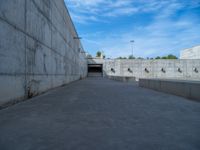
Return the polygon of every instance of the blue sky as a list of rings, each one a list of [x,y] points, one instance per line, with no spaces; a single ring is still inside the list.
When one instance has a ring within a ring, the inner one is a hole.
[[[200,0],[65,0],[73,21],[76,27],[79,36],[83,38],[82,43],[85,50],[94,56],[98,50],[104,51],[104,52],[107,57],[114,58],[121,56],[127,56],[131,55],[131,45],[130,40],[134,40],[134,56],[139,57],[152,57],[161,56],[169,54],[173,54],[179,56],[181,50],[192,47],[193,46],[200,45]]]

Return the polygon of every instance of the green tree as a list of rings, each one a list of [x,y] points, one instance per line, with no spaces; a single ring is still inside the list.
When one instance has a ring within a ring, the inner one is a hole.
[[[136,58],[132,55],[130,55],[128,59],[134,59]]]
[[[121,56],[116,59],[128,59],[125,57],[121,57]]]
[[[158,56],[154,59],[162,59],[160,58],[162,57]]]
[[[141,59],[141,60],[145,58],[139,57],[136,59]]]
[[[118,57],[117,59],[122,59],[122,57]]]
[[[161,59],[178,59],[175,55],[169,54],[169,55],[161,57]]]
[[[175,55],[169,54],[167,57],[167,59],[178,59]]]
[[[168,57],[167,56],[163,56],[163,57],[160,58],[162,59],[168,59]]]
[[[96,57],[101,57],[101,53],[102,54],[99,50],[96,54]]]

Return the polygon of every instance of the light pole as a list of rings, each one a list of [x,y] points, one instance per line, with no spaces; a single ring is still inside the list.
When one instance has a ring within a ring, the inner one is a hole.
[[[133,45],[135,41],[133,40],[130,41],[131,45],[132,55],[131,59],[134,59],[133,52]],[[132,70],[133,70],[133,61],[132,63]],[[133,71],[132,71],[132,75],[133,75]],[[129,69],[130,69],[130,68],[129,67]]]
[[[79,41],[79,45],[78,52],[82,54],[84,53],[85,55],[85,52],[83,51],[81,51],[80,45],[80,41],[82,38],[83,37],[76,36],[74,37],[73,38],[73,39]]]
[[[73,39],[78,40],[82,39],[82,37],[73,37]]]
[[[131,45],[132,55],[133,58],[133,45],[135,41],[133,40],[130,41]]]

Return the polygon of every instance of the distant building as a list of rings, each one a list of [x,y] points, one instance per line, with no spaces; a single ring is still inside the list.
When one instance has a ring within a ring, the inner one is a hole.
[[[197,46],[183,50],[182,52],[181,50],[180,59],[200,59],[200,45],[198,46]]]

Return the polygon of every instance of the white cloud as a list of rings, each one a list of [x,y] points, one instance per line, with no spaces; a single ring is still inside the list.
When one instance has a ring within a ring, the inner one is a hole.
[[[130,15],[136,12],[138,12],[138,9],[137,8],[129,7],[125,7],[127,8],[122,8],[114,9],[114,10],[104,14],[104,16],[110,17],[108,16],[113,17],[117,17],[125,15]]]
[[[106,55],[110,57],[127,56],[131,54],[131,46],[129,41],[133,39],[136,41],[134,45],[134,54],[139,57],[139,56],[146,57],[151,57],[159,55],[165,55],[171,53],[179,55],[179,51],[183,49],[200,43],[200,23],[197,15],[195,16],[183,15],[176,20],[173,20],[171,17],[176,14],[180,10],[189,9],[193,8],[200,7],[200,1],[198,0],[185,1],[177,0],[158,1],[158,0],[139,0],[135,1],[131,0],[66,0],[74,21],[81,24],[93,22],[97,22],[100,24],[106,20],[111,20],[108,18],[113,18],[121,16],[125,16],[124,17],[137,14],[147,13],[154,13],[154,18],[148,22],[151,23],[146,25],[140,26],[135,26],[131,28],[122,29],[119,31],[115,31],[113,28],[112,31],[105,32],[101,29],[95,33],[87,33],[87,35],[80,35],[84,37],[83,41],[86,48],[89,52],[93,52],[99,50],[104,50]],[[131,21],[130,25],[134,23]],[[112,32],[116,32],[113,34]]]
[[[134,55],[138,57],[153,57],[165,55],[170,54],[174,54],[178,56],[180,51],[185,48],[191,47],[197,44],[200,44],[200,33],[199,29],[200,27],[200,23],[193,20],[189,17],[182,18],[176,21],[175,22],[169,19],[167,20],[156,20],[151,24],[147,26],[143,27],[139,27],[125,30],[124,32],[116,34],[110,33],[101,33],[106,35],[102,40],[101,36],[97,35],[95,39],[95,46],[91,42],[94,37],[91,39],[90,43],[88,43],[99,49],[103,50],[108,57],[115,58],[121,56],[129,56],[131,53],[131,46],[129,41],[133,39],[135,40],[134,47]]]
[[[73,19],[74,20],[75,20],[82,24],[86,24],[91,21],[95,21],[96,22],[100,21],[98,18],[93,15],[89,16],[81,16],[76,14],[72,12],[71,11],[71,16]]]
[[[158,55],[163,56],[161,55],[166,55],[171,53],[176,55],[179,56],[179,51],[185,48],[193,46],[196,44],[200,44],[200,36],[199,32],[200,24],[195,23],[195,27],[191,21],[191,20],[186,21],[184,20],[180,20],[175,23],[169,20],[165,22],[159,21],[154,23],[141,29],[140,28],[136,29],[131,32],[122,33],[117,39],[110,38],[110,36],[109,35],[107,39],[103,39],[107,41],[108,42],[104,42],[105,46],[101,47],[109,57],[127,56],[131,54],[131,46],[129,42],[132,38],[135,40],[134,47],[134,55],[138,57],[154,57]],[[181,32],[177,32],[175,31],[180,31]],[[132,36],[132,35],[136,35],[137,36]]]
[[[139,10],[139,12],[148,12],[157,10],[161,9],[165,9],[167,12],[165,13],[169,13],[171,11],[179,9],[183,7],[188,7],[192,8],[200,6],[200,1],[198,0],[185,1],[175,0],[160,1],[156,0],[147,0],[149,1],[143,0],[139,0],[135,1],[131,0],[65,0],[66,3],[69,8],[75,9],[74,11],[78,12],[76,13],[82,12],[86,12],[91,14],[102,13],[97,15],[102,15],[102,14],[114,11],[116,12],[119,9],[126,9],[131,8],[137,10]]]
[[[121,1],[123,0],[65,0],[65,1],[67,5],[70,10],[70,13],[74,14],[72,16],[72,17],[76,22],[81,23],[85,22],[89,20],[91,21],[95,21],[100,20],[99,18],[104,17],[114,17],[118,15],[129,15],[133,13],[138,11],[138,9],[134,7],[132,7],[132,0],[127,0]],[[90,19],[92,15],[99,19],[96,19],[98,20]],[[75,19],[78,18],[80,18],[79,19]],[[78,20],[80,19],[80,21]],[[83,21],[84,20],[86,21]]]
[[[78,22],[78,23],[82,23],[83,21],[84,20],[89,21],[87,20],[93,21],[102,20],[99,18],[104,17],[113,17],[127,15],[132,15],[138,13],[146,13],[156,11],[162,11],[162,15],[158,16],[161,17],[166,17],[170,15],[176,11],[184,7],[196,7],[200,5],[200,3],[196,0],[191,1],[193,2],[187,1],[182,2],[179,0],[170,0],[166,1],[150,0],[149,1],[139,0],[135,1],[131,0],[65,0],[66,3],[69,8],[71,13],[73,13],[72,19],[74,15],[75,16],[74,21]],[[94,16],[98,19],[93,19],[94,17]],[[77,17],[78,15],[78,19],[76,19]],[[81,21],[79,22],[79,20],[80,19]]]

